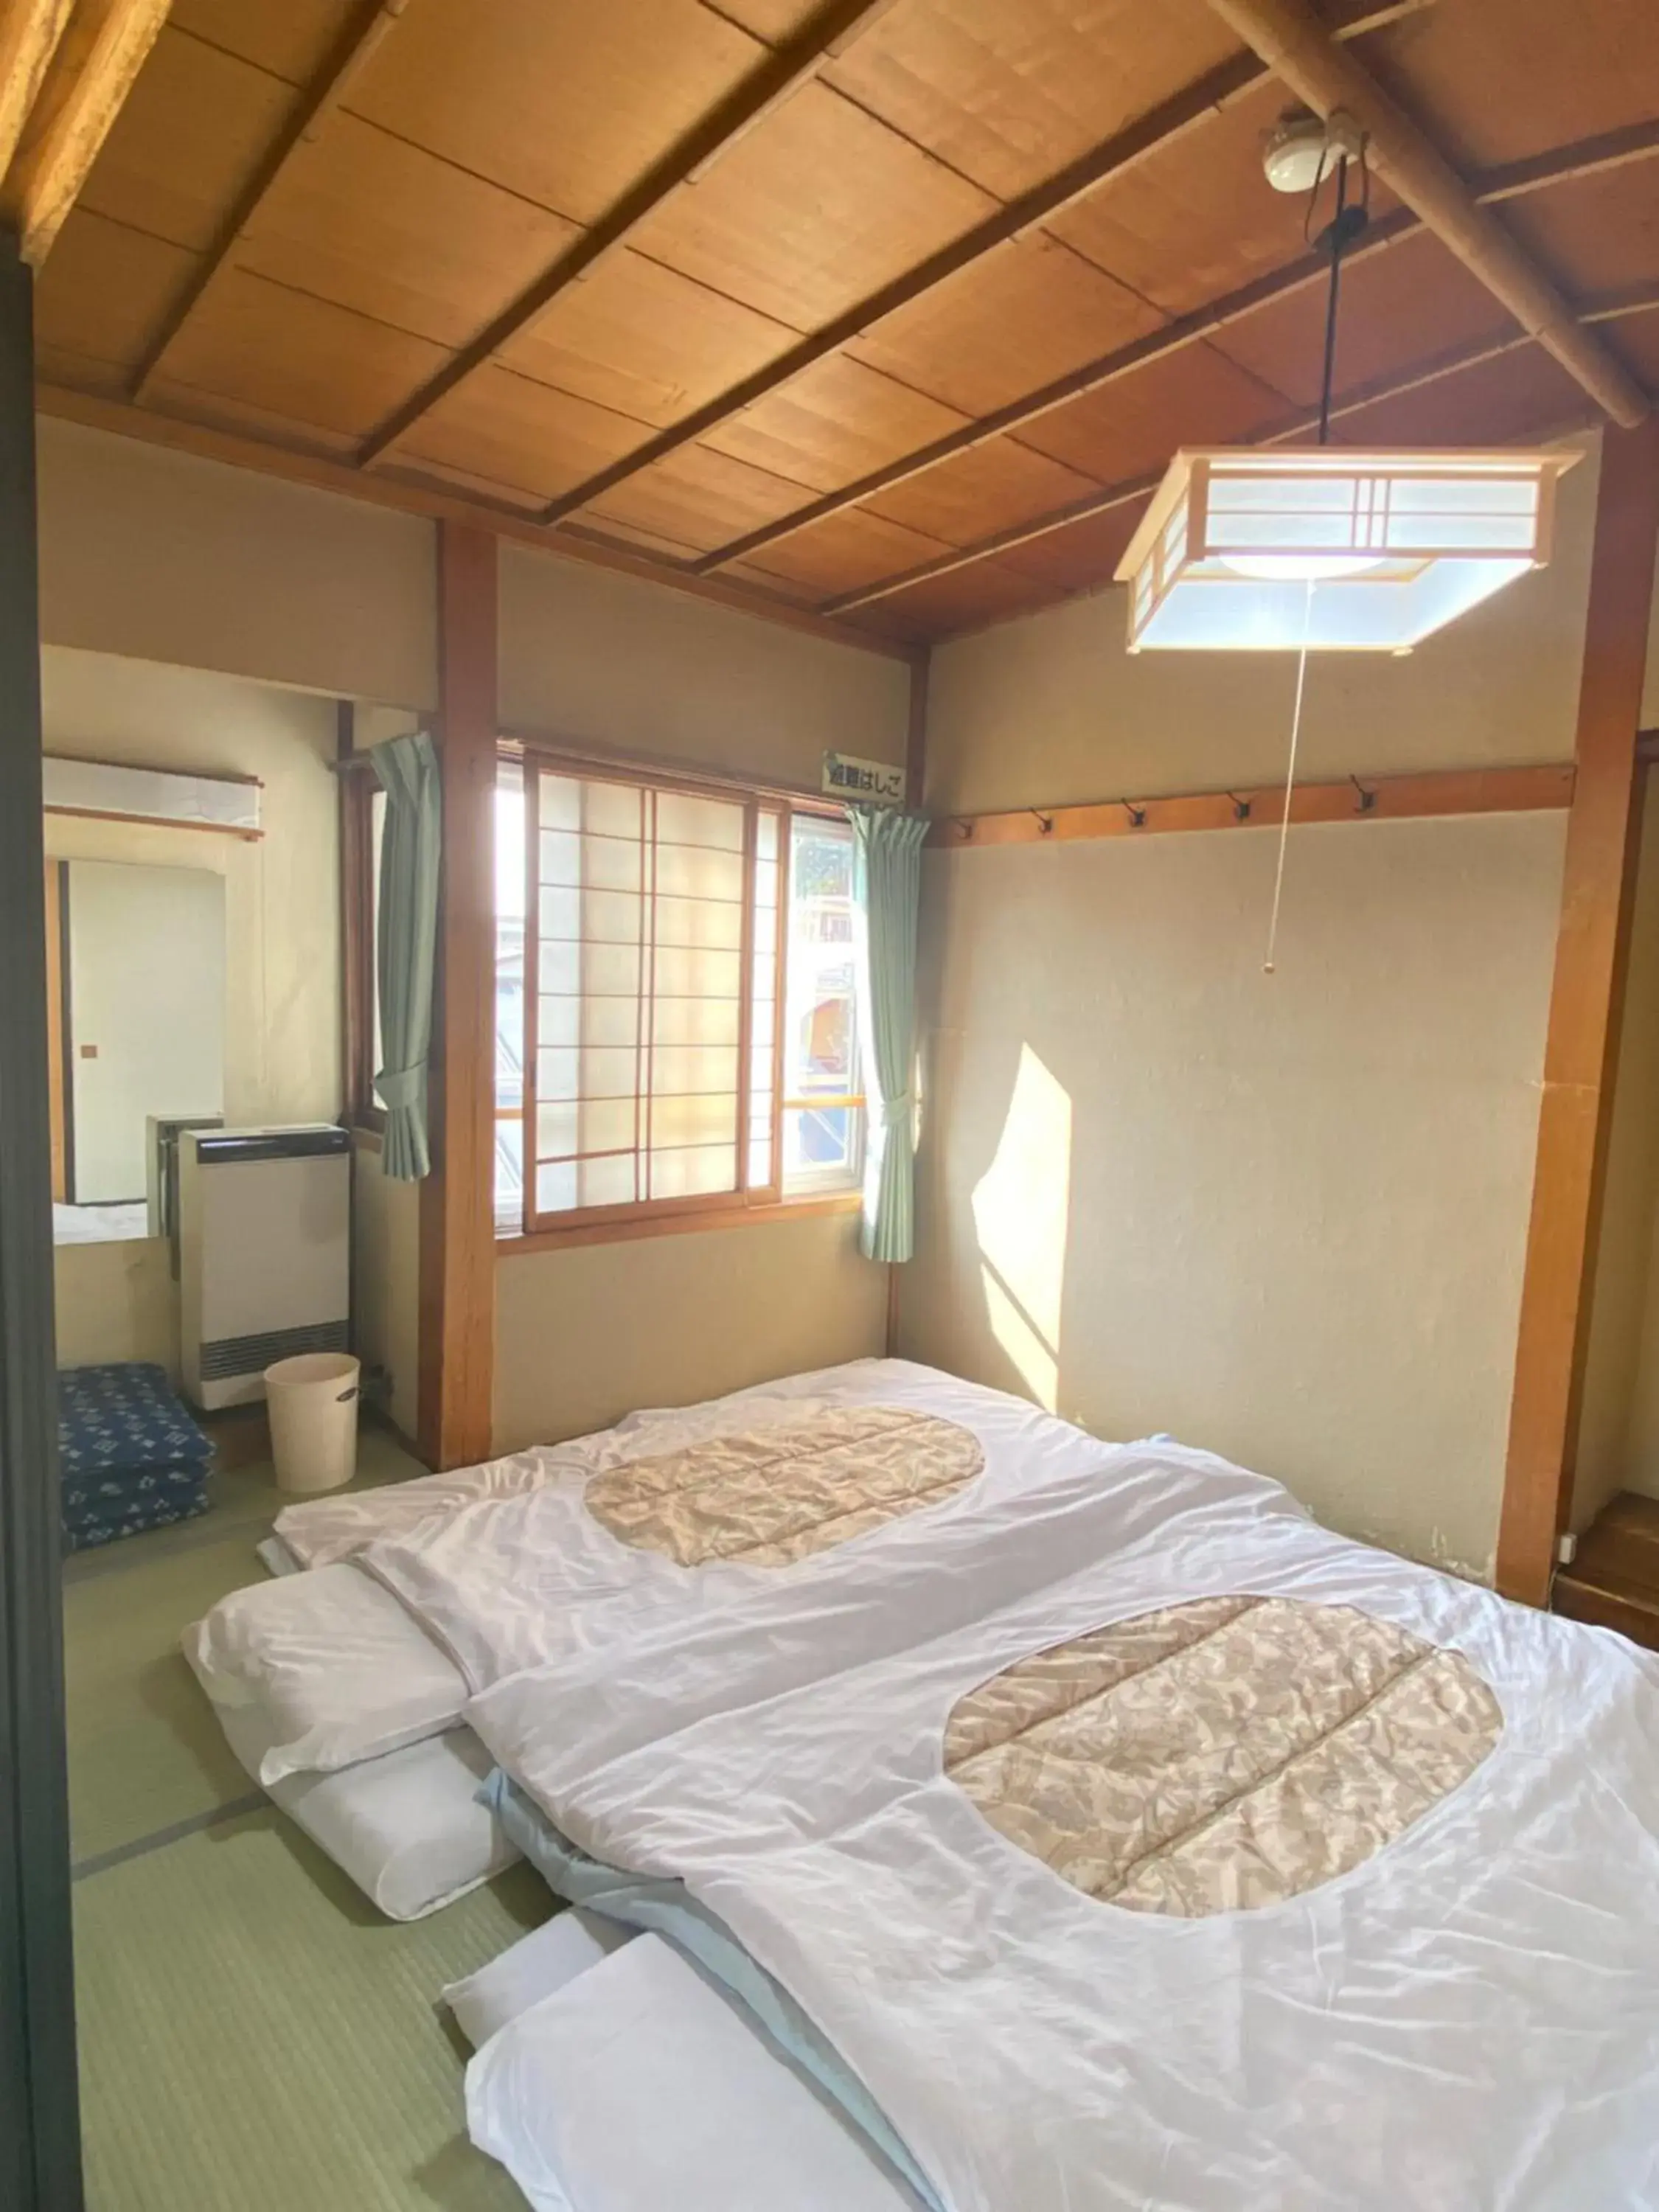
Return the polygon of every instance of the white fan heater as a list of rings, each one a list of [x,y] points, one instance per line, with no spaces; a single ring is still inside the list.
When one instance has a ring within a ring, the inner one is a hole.
[[[318,1124],[289,1127],[182,1131],[179,1136],[179,1232],[182,1378],[185,1394],[199,1408],[211,1410],[263,1399],[265,1367],[292,1354],[349,1349],[351,1138],[343,1127]]]

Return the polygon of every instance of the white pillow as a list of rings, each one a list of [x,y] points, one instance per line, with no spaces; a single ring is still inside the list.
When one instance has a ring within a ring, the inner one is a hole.
[[[256,1777],[265,1786],[302,1771],[329,1772],[416,1742],[458,1725],[469,1692],[460,1672],[395,1597],[349,1562],[265,1582],[230,1594],[184,1633],[184,1652],[208,1693],[221,1711],[257,1710],[268,1745]]]
[[[507,2023],[634,1938],[636,1931],[623,1923],[578,1907],[556,1911],[550,1919],[460,1981],[447,1985],[440,1994],[471,2045],[477,2051]]]
[[[466,2076],[468,2126],[473,2144],[503,2165],[538,2212],[918,2212],[920,2200],[872,2152],[848,2120],[787,2062],[730,1999],[659,1936],[642,1934],[505,2025],[470,2063]]]
[[[332,1774],[295,1774],[272,1786],[270,1796],[343,1871],[381,1912],[396,1922],[419,1919],[476,1888],[516,1861],[519,1855],[477,1794],[493,1762],[477,1737],[464,1726]],[[240,1761],[256,1780],[268,1743],[257,1708],[218,1708],[228,1741]]]

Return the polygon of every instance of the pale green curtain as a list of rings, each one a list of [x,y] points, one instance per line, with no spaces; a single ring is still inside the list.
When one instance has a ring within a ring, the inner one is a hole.
[[[431,1038],[441,841],[441,777],[436,751],[429,735],[420,733],[392,738],[374,747],[370,755],[378,781],[386,794],[376,931],[376,951],[383,1066],[374,1085],[386,1113],[381,1171],[392,1179],[418,1182],[431,1170],[427,1114],[428,1059]]]
[[[868,1105],[861,1247],[866,1256],[883,1261],[908,1261],[914,1249],[915,1067],[915,993],[921,846],[929,825],[926,818],[880,808],[848,807],[855,839],[854,895],[860,920],[864,988],[866,1085]]]

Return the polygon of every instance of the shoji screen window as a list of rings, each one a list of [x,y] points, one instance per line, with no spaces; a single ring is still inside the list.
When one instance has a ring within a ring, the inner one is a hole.
[[[844,836],[843,824],[799,814],[768,798],[555,768],[526,758],[527,858],[526,1158],[524,1228],[532,1231],[636,1215],[679,1213],[777,1203],[796,1185],[804,1191],[852,1187],[858,1150],[849,1126],[863,1108],[849,1074],[854,1025],[835,996],[851,984],[850,920],[838,959],[833,951],[840,922],[825,918],[822,866],[809,872],[818,890],[798,909],[790,889],[804,833]]]

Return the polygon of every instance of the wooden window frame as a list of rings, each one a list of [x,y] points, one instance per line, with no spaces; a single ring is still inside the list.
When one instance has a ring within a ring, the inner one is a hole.
[[[342,1046],[345,1121],[350,1127],[381,1136],[386,1115],[374,1092],[375,908],[373,854],[373,803],[379,785],[366,755],[353,754],[349,704],[343,707],[340,748],[336,764],[339,787],[339,863],[342,978]]]
[[[497,1108],[498,1119],[522,1118],[522,1212],[516,1231],[497,1230],[497,1250],[510,1254],[764,1221],[858,1212],[863,1200],[857,1182],[844,1190],[809,1189],[792,1195],[783,1188],[784,1070],[793,817],[845,822],[844,808],[799,792],[597,758],[524,738],[503,744],[500,758],[521,767],[524,779],[526,908],[522,1100],[519,1108]],[[668,1199],[645,1199],[541,1214],[535,1210],[538,972],[538,775],[543,771],[671,795],[720,799],[744,809],[743,921],[739,958],[744,986],[739,1011],[738,1188]],[[755,888],[761,816],[777,818],[779,884],[775,951],[770,1180],[756,1187],[747,1183],[753,1129],[750,1057],[754,1006]],[[862,1091],[835,1101],[867,1110]]]

